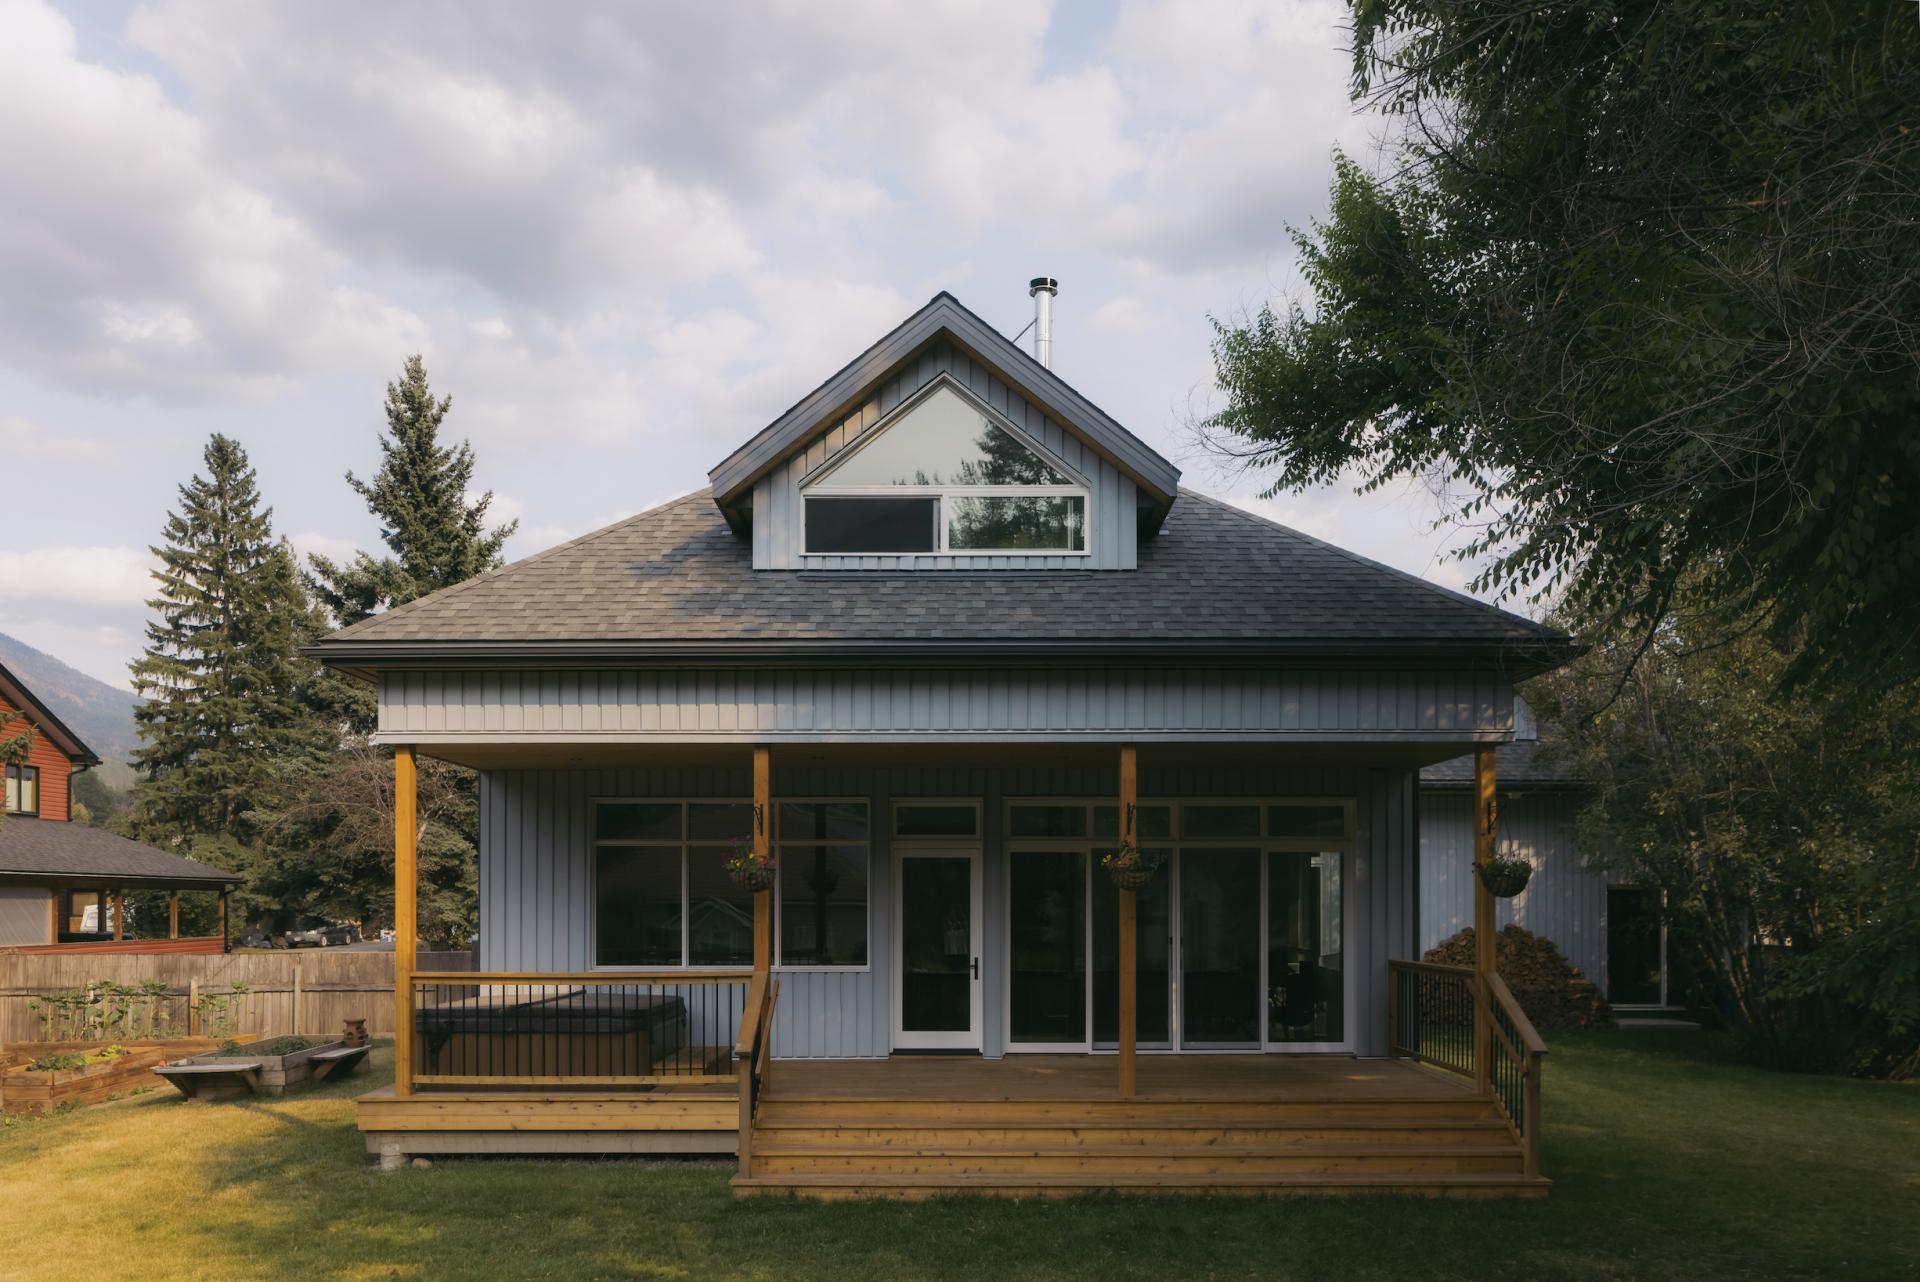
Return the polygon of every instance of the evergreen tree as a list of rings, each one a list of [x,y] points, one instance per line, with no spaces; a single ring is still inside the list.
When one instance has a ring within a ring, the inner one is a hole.
[[[434,400],[421,356],[407,358],[401,379],[388,385],[386,399],[387,435],[380,440],[381,466],[370,483],[349,472],[345,478],[380,521],[389,556],[377,559],[361,551],[342,564],[317,554],[310,557],[315,592],[342,627],[502,565],[501,546],[517,527],[515,520],[487,529],[486,518],[492,499],[491,491],[468,498],[476,461],[468,442],[448,448],[439,441],[440,428],[451,406],[451,397]]]
[[[135,689],[145,701],[134,712],[143,742],[133,756],[141,774],[132,826],[142,834],[200,847],[208,838],[224,845],[248,840],[245,819],[255,791],[276,773],[322,749],[326,737],[308,711],[305,695],[314,667],[297,652],[316,627],[290,545],[272,536],[271,509],[262,506],[253,469],[239,443],[216,433],[204,452],[206,472],[179,488],[180,507],[167,518],[163,544],[152,549],[160,563],[144,655],[131,666]]]
[[[5,766],[23,764],[30,752],[33,732],[31,726],[13,729],[16,724],[24,722],[24,713],[0,709],[0,772]],[[4,807],[0,807],[0,816],[4,816]]]

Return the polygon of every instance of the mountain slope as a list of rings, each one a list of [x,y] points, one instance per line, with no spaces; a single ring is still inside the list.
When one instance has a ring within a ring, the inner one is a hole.
[[[108,685],[0,632],[0,662],[13,672],[34,694],[102,759],[103,765],[97,768],[103,781],[118,789],[131,785],[135,774],[127,763],[138,740],[132,713],[139,700],[131,693]]]

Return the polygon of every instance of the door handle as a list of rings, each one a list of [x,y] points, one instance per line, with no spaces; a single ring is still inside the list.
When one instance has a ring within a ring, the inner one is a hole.
[[[973,980],[979,980],[979,958],[976,956],[971,959],[970,968]]]

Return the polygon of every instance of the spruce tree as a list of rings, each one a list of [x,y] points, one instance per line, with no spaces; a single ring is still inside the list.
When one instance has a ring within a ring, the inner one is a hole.
[[[202,846],[212,837],[221,847],[250,840],[244,821],[256,791],[274,774],[324,748],[327,734],[309,714],[305,693],[314,669],[297,651],[315,630],[313,614],[289,543],[275,539],[247,454],[237,442],[216,433],[203,453],[206,471],[179,488],[179,506],[166,520],[163,544],[152,549],[160,563],[144,655],[131,665],[134,688],[144,701],[134,712],[143,743],[133,754],[140,772],[134,826],[145,835]]]
[[[320,555],[310,556],[314,590],[342,627],[502,565],[501,548],[517,527],[515,520],[487,529],[486,517],[493,498],[491,491],[468,498],[476,462],[469,442],[445,446],[438,437],[452,398],[434,399],[421,356],[408,357],[400,379],[388,385],[386,399],[387,434],[380,439],[381,465],[370,483],[349,472],[345,478],[379,520],[389,555],[378,559],[361,551],[342,564]]]

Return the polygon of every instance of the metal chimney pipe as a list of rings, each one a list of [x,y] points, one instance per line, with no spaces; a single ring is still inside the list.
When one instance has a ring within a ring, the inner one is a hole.
[[[1048,277],[1040,277],[1030,280],[1029,292],[1035,301],[1035,358],[1044,367],[1051,368],[1052,334],[1052,302],[1058,291],[1058,280]]]

